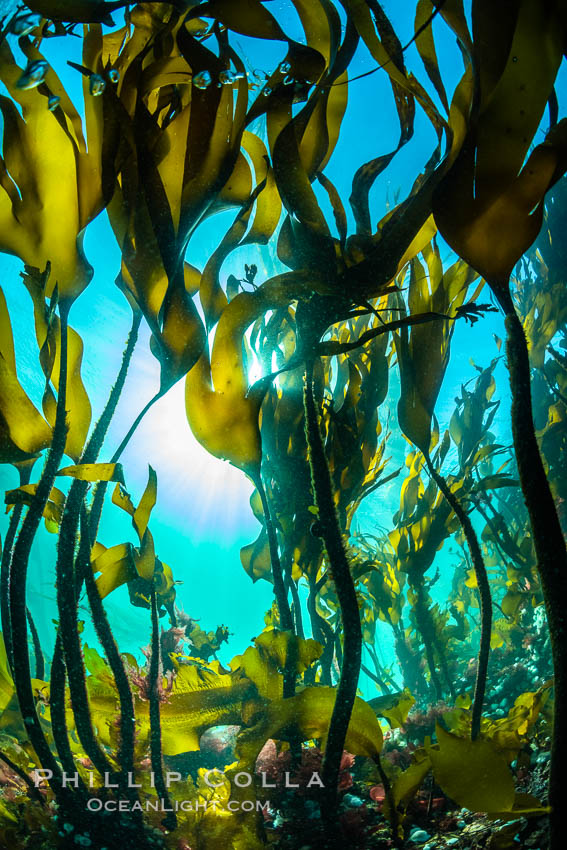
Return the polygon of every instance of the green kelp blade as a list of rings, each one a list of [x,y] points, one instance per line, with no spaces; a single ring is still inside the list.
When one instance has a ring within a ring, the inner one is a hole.
[[[253,682],[260,697],[272,700],[280,700],[283,696],[283,671],[289,669],[299,675],[321,656],[323,648],[320,643],[312,639],[299,638],[290,632],[276,629],[266,629],[255,640],[255,646],[248,647],[243,654],[232,659],[231,667],[235,672],[240,670],[245,677]]]
[[[0,462],[18,462],[35,456],[51,443],[51,428],[37,410],[23,389],[17,376],[12,328],[5,295],[0,287]]]
[[[53,269],[49,274],[49,265],[44,273],[40,273],[38,268],[26,266],[21,278],[33,301],[36,338],[40,353],[40,361],[46,380],[46,389],[43,400],[43,408],[46,419],[52,426],[55,421],[57,399],[48,385],[50,381],[58,392],[59,388],[61,336],[60,331],[60,319],[52,312],[52,306],[47,299],[47,284],[53,275]],[[91,422],[92,410],[89,398],[81,376],[83,352],[83,343],[81,337],[73,328],[68,327],[68,373],[66,403],[68,429],[65,452],[73,461],[78,462],[82,453]]]
[[[66,496],[60,489],[53,487],[50,493],[45,507],[43,513],[45,520],[55,524],[59,527],[61,520]],[[31,505],[37,489],[38,484],[28,484],[6,492],[4,500],[8,511],[13,505],[20,504]]]
[[[368,703],[374,710],[378,716],[386,718],[390,724],[391,728],[400,728],[405,724],[409,712],[415,703],[415,699],[407,688],[402,691],[394,694],[389,694],[369,700]]]
[[[434,213],[438,227],[453,249],[495,286],[505,286],[514,265],[536,237],[542,222],[542,201],[545,193],[564,171],[567,153],[567,128],[563,121],[550,131],[547,140],[533,151],[527,162],[526,157],[552,90],[563,52],[563,30],[559,6],[545,7],[537,0],[527,0],[513,7],[513,14],[503,11],[496,16],[494,4],[485,1],[475,3],[473,12],[477,66],[480,70],[480,91],[462,150],[438,188],[434,200]]]
[[[101,598],[105,598],[112,591],[131,580],[135,579],[138,574],[136,567],[132,544],[127,543],[113,546],[97,555],[90,563],[94,574],[101,573],[96,579],[96,585]]]
[[[400,811],[404,811],[419,789],[432,767],[431,762],[424,749],[420,748],[412,753],[412,762],[408,768],[397,775],[392,785],[392,792],[396,811],[392,813],[387,796],[384,800],[382,812],[392,823],[398,823]]]
[[[266,530],[262,528],[257,539],[253,542],[241,548],[240,553],[240,558],[242,565],[247,573],[254,582],[261,578],[271,582],[272,576],[271,558]]]
[[[469,738],[461,738],[446,731],[437,723],[436,732],[438,745],[426,744],[427,753],[432,764],[435,779],[445,793],[458,804],[476,812],[489,812],[512,811],[515,801],[514,779],[509,767],[507,756],[490,741],[480,738],[473,741]]]
[[[88,482],[106,481],[107,482],[113,481],[124,484],[124,479],[122,465],[119,463],[90,463],[74,465],[62,468],[56,474],[60,476],[68,476],[80,480]]]
[[[298,737],[304,741],[321,738],[324,747],[337,693],[335,689],[327,687],[310,687],[295,696],[285,699],[276,699],[269,702],[257,724],[240,732],[236,747],[242,769],[254,765],[260,751],[268,739],[291,740]],[[345,742],[345,749],[352,754],[375,758],[381,751],[383,739],[382,732],[375,714],[370,706],[357,696],[354,706]]]

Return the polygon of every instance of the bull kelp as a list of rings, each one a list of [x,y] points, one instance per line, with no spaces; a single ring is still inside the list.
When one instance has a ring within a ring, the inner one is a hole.
[[[129,3],[118,0],[32,0],[0,4],[0,221],[0,462],[5,505],[0,582],[0,845],[14,848],[223,850],[422,847],[562,849],[562,788],[567,755],[567,252],[567,124],[563,60],[567,19],[561,0],[421,0],[400,4],[363,0],[220,0]]]

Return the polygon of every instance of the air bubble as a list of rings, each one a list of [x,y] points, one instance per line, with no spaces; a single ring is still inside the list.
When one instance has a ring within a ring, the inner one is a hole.
[[[21,37],[28,35],[41,23],[41,16],[36,14],[24,14],[16,17],[11,23],[10,28],[11,33]]]
[[[98,96],[102,95],[106,87],[106,83],[102,76],[98,74],[91,74],[89,78],[89,91],[92,96]]]
[[[231,85],[235,80],[235,76],[233,72],[229,70],[224,70],[219,73],[219,80],[222,85]]]
[[[203,90],[208,88],[211,84],[212,80],[210,72],[207,70],[200,72],[193,77],[193,85],[197,88]]]

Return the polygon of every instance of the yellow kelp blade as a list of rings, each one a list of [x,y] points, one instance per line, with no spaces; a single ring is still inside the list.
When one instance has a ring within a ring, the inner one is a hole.
[[[22,279],[33,301],[36,338],[40,352],[40,361],[47,382],[52,382],[55,389],[59,390],[60,360],[60,320],[53,312],[52,305],[46,301],[46,288],[50,275],[48,266],[43,274],[36,268],[26,266]],[[65,452],[74,462],[80,459],[91,421],[92,408],[81,375],[83,344],[81,337],[72,327],[68,328],[68,366],[66,405],[68,429]],[[43,407],[46,418],[53,425],[55,421],[56,409],[56,399],[48,384],[43,399]]]
[[[0,288],[0,462],[18,462],[34,456],[49,445],[51,438],[51,429],[32,403],[20,384],[17,375],[11,322],[4,293]]]
[[[103,206],[99,164],[87,154],[77,113],[67,97],[63,97],[55,113],[47,108],[50,84],[59,92],[63,87],[52,69],[48,67],[44,86],[25,89],[17,85],[23,73],[4,39],[0,49],[0,78],[7,88],[11,99],[2,95],[0,106],[4,120],[3,140],[2,185],[0,192],[0,220],[1,224],[0,249],[20,257],[25,263],[43,268],[49,260],[53,269],[47,293],[50,297],[57,283],[61,301],[73,300],[81,293],[92,277],[92,270],[82,253],[82,230]],[[29,61],[46,61],[26,37],[19,41]]]
[[[46,523],[50,522],[59,525],[61,521],[65,499],[65,495],[60,489],[53,487],[50,493],[45,507],[43,513]],[[7,512],[13,505],[20,504],[31,505],[37,489],[38,484],[28,484],[6,492],[5,497],[5,502],[7,506]]]
[[[128,492],[123,485],[123,481],[116,478],[107,480],[116,480],[117,483],[112,496],[112,502],[122,509],[132,517],[132,524],[136,531],[141,544],[148,528],[151,513],[157,501],[157,476],[155,470],[148,464],[148,481],[137,507],[135,507]]]
[[[140,543],[140,548],[134,551],[134,562],[139,578],[147,582],[151,582],[154,576],[157,562],[153,538],[148,526],[151,513],[157,501],[157,477],[154,469],[148,465],[148,482],[137,508],[132,502],[130,496],[120,482],[117,483],[111,501],[132,517],[132,524],[138,536]],[[140,598],[140,594],[149,596],[151,585],[142,591],[142,585],[135,587],[134,598],[139,596],[144,607],[148,607],[147,599]]]
[[[217,661],[206,666],[181,663],[184,658],[175,656],[176,674],[172,686],[164,679],[162,683],[163,692],[167,699],[160,706],[163,754],[171,756],[199,749],[199,739],[203,732],[212,726],[242,723],[243,704],[256,696],[256,689],[250,681],[224,673]],[[109,728],[115,725],[118,714],[118,695],[110,667],[92,648],[85,656],[88,667],[87,685],[91,715],[104,744],[110,744]],[[133,681],[136,720],[139,725],[139,742],[147,742],[150,733],[147,672],[136,667],[130,670]]]
[[[406,687],[401,693],[389,694],[369,700],[368,703],[374,710],[378,716],[386,718],[393,729],[402,727],[406,721],[410,710],[415,703],[415,698]]]
[[[15,373],[9,367],[0,353],[0,462],[17,463],[35,456],[51,443],[51,429],[39,413],[22,388]]]
[[[433,768],[435,779],[445,793],[458,804],[476,812],[489,812],[512,811],[515,800],[514,778],[509,768],[507,756],[491,742],[480,738],[474,741],[469,738],[460,738],[446,731],[437,723],[436,732],[438,745],[426,745],[426,749]]]
[[[104,598],[111,592],[122,585],[136,578],[137,574],[132,544],[127,543],[117,545],[106,549],[95,557],[91,562],[93,574],[101,573],[96,579],[96,584],[100,597]]]
[[[228,806],[235,808],[233,801],[243,796],[243,791],[236,786],[231,786],[229,775],[221,773],[208,775],[205,768],[199,768],[196,784],[189,775],[186,786],[182,786],[185,800],[189,796],[194,803],[194,812],[178,813],[178,832],[194,847],[198,846],[200,850],[218,850],[225,847],[235,850],[265,850],[265,841],[258,834],[255,812],[245,814],[229,810]],[[172,786],[170,792],[175,800],[180,793]],[[246,799],[250,800],[253,789],[245,789]],[[208,785],[205,779],[213,779],[215,787]]]
[[[13,680],[9,670],[6,650],[3,636],[0,632],[0,713],[4,712],[10,702],[15,691]]]
[[[133,516],[133,523],[141,542],[147,529],[151,512],[157,501],[157,476],[154,469],[148,465],[148,482],[137,508]]]
[[[435,406],[449,360],[450,348],[455,322],[442,318],[419,325],[401,328],[394,336],[400,369],[401,391],[398,412],[400,426],[407,437],[425,453],[429,451],[431,439],[431,424]],[[469,287],[478,275],[461,259],[444,271],[438,248],[434,242],[424,248],[422,253],[425,264],[417,257],[412,260],[408,304],[410,314],[433,312],[445,316],[454,316],[465,301]]]
[[[121,82],[108,103],[120,131],[116,162],[110,164],[118,170],[115,196],[109,208],[110,219],[123,253],[122,277],[128,292],[142,310],[152,330],[152,350],[162,366],[161,389],[167,389],[196,363],[206,342],[206,332],[180,272],[187,241],[200,220],[221,205],[240,203],[250,195],[250,168],[240,150],[246,109],[248,86],[241,61],[222,39],[219,57],[190,35],[182,18],[173,24],[168,53],[163,53],[164,41],[154,51],[143,31],[154,28],[140,13],[132,17],[133,28],[126,33],[123,47],[116,53],[113,45],[113,63],[121,74]],[[225,61],[232,61],[241,74],[233,86],[181,86],[172,98],[173,81],[190,82],[200,68],[216,80],[225,68]],[[92,47],[92,61],[101,68],[112,33]]]
[[[259,752],[269,738],[288,740],[298,737],[303,741],[314,739],[322,739],[324,746],[337,693],[335,689],[327,687],[310,687],[293,697],[270,701],[257,724],[250,728],[242,730],[237,739],[237,751],[242,769],[254,765]],[[353,754],[374,758],[378,756],[382,747],[383,738],[381,729],[375,714],[370,706],[357,696],[354,706],[344,746],[347,751]]]
[[[121,463],[88,463],[64,467],[58,471],[57,475],[68,476],[80,480],[89,482],[102,481],[110,482],[115,481],[124,484],[123,470]]]
[[[132,502],[130,496],[125,487],[118,483],[117,483],[112,496],[112,502],[122,509],[132,517],[135,515],[135,507]]]
[[[567,163],[567,127],[563,121],[549,132],[547,141],[535,149],[525,164],[525,159],[551,94],[563,51],[563,27],[559,5],[547,8],[537,0],[523,0],[512,15],[499,14],[497,6],[485,0],[478,0],[473,5],[474,28],[481,35],[475,39],[476,64],[480,77],[477,81],[479,93],[466,139],[459,156],[437,190],[434,200],[434,212],[437,225],[451,246],[489,281],[497,285],[505,285],[514,265],[536,237],[542,222],[542,201],[546,191],[562,174]],[[502,56],[502,45],[509,46],[509,54]]]
[[[266,629],[254,641],[256,646],[264,656],[274,662],[282,670],[291,665],[291,669],[298,675],[302,674],[312,663],[320,657],[323,651],[323,646],[317,640],[300,638],[289,631],[284,631],[276,629]]]
[[[257,317],[267,310],[287,305],[308,284],[308,276],[294,273],[278,276],[265,283],[253,293],[241,292],[225,308],[220,318],[215,336],[211,360],[206,350],[186,378],[186,409],[188,422],[196,439],[214,456],[226,459],[253,477],[258,476],[262,453],[258,416],[268,383],[256,385],[254,392],[250,392],[243,338],[247,329]]]
[[[162,738],[163,755],[173,755],[199,749],[199,739],[205,729],[218,725],[238,724],[242,722],[243,703],[256,697],[256,689],[249,680],[239,679],[235,681],[233,677],[191,665],[179,666],[169,701],[161,706]]]
[[[263,527],[256,541],[241,548],[240,553],[241,562],[245,570],[254,582],[261,578],[272,582],[271,569],[271,559],[267,534]]]
[[[396,811],[392,813],[387,796],[384,800],[383,815],[393,823],[399,823],[399,814],[406,809],[431,769],[431,762],[424,750],[420,748],[412,754],[412,762],[409,767],[396,777],[392,785],[392,794]]]
[[[283,671],[288,669],[298,675],[302,673],[316,660],[321,656],[323,648],[320,643],[312,639],[299,638],[288,631],[281,631],[277,629],[267,629],[254,640],[256,646],[247,648],[244,653],[232,659],[231,668],[236,671],[240,670],[243,676],[253,682],[260,696],[271,700],[283,698]]]

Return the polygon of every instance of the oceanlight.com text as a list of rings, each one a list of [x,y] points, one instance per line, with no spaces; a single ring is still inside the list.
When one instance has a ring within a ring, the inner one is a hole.
[[[127,799],[111,800],[104,800],[94,797],[87,801],[86,808],[91,812],[147,812],[151,811],[158,812],[175,812],[179,811],[188,812],[224,811],[237,812],[268,812],[270,808],[270,801],[264,802],[249,800],[231,800],[222,804],[215,800],[197,800],[167,801],[162,798],[158,799],[147,800],[142,803],[137,801],[133,802]]]

